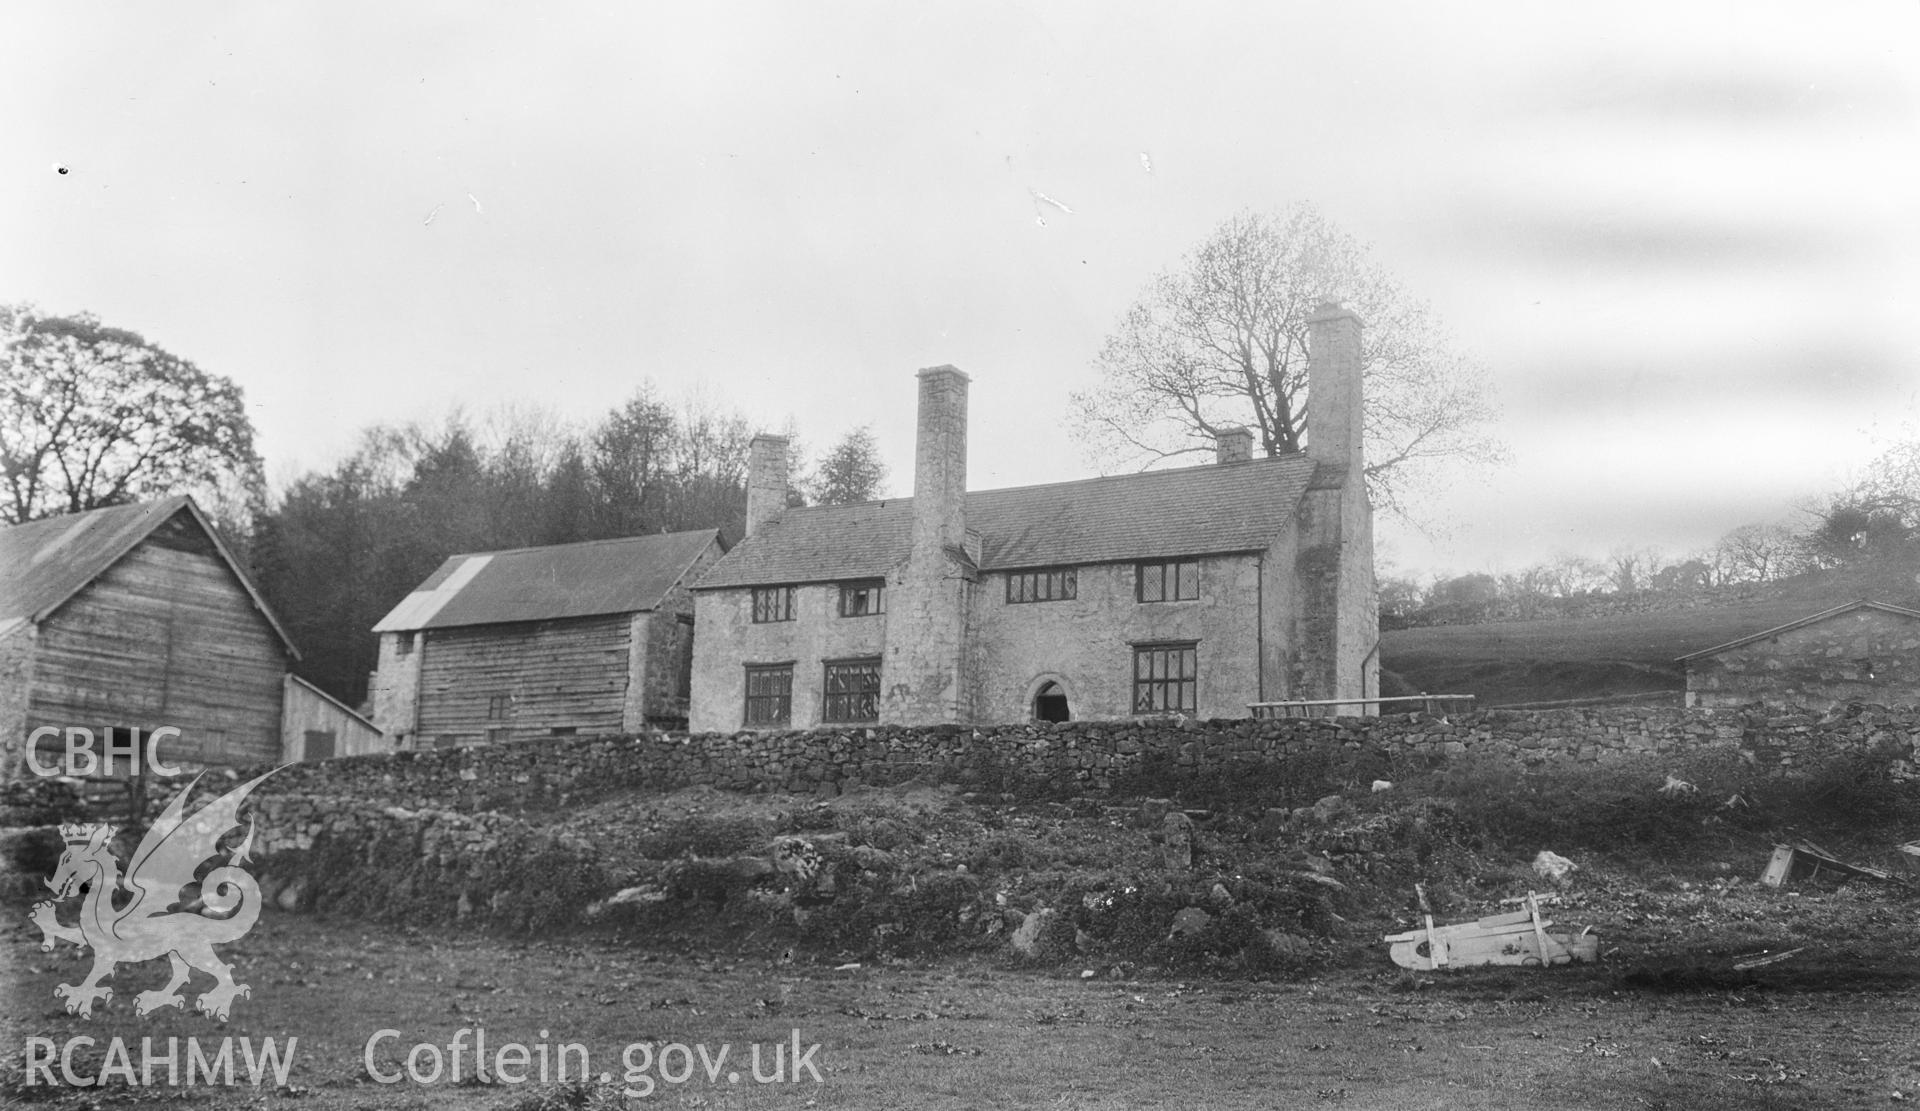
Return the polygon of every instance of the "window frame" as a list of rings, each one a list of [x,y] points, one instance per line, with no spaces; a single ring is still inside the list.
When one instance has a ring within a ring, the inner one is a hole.
[[[885,615],[885,579],[875,578],[849,581],[840,583],[838,597],[838,615],[843,618]],[[869,606],[856,612],[851,611],[850,600],[864,595],[870,599]]]
[[[865,656],[822,661],[821,724],[870,724],[878,721],[881,686],[881,656]],[[836,671],[847,675],[855,669],[870,670],[871,678],[870,689],[834,691]]]
[[[1137,716],[1198,713],[1198,641],[1152,641],[1132,644],[1131,712]],[[1167,675],[1166,658],[1177,653],[1177,674]],[[1167,696],[1170,689],[1174,694],[1173,704],[1169,706]],[[1143,676],[1143,662],[1147,665]],[[1148,695],[1143,704],[1143,693]]]
[[[1006,572],[1006,604],[1012,605],[1077,600],[1077,566],[1056,566]]]
[[[488,695],[487,721],[508,721],[511,717],[513,696],[509,693],[493,693]]]
[[[791,726],[792,719],[793,661],[781,663],[759,664],[744,664],[742,724],[746,728],[778,728]],[[783,676],[785,680],[785,693],[755,694],[754,683],[756,676],[764,677]],[[771,702],[778,710],[777,716],[761,721],[755,720],[754,706]]]
[[[1171,559],[1136,562],[1136,601],[1141,604],[1168,602],[1195,601],[1200,600],[1200,557],[1180,557]],[[1150,576],[1156,587],[1150,597],[1148,587]],[[1190,583],[1191,593],[1183,593],[1182,588]],[[1168,593],[1169,577],[1172,582],[1172,592]],[[1182,573],[1189,571],[1191,576]]]
[[[412,656],[416,649],[416,642],[417,632],[409,631],[396,634],[395,645],[395,658],[403,658]]]
[[[757,586],[750,588],[750,617],[753,624],[781,623],[794,620],[797,587],[793,585]]]

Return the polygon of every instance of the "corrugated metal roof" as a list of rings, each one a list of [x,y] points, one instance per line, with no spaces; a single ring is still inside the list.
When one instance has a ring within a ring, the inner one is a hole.
[[[486,553],[468,553],[451,556],[374,627],[376,633],[554,619],[653,610],[719,533],[710,529]]]
[[[967,527],[980,538],[980,567],[983,571],[1148,559],[1254,550],[1266,547],[1293,520],[1301,496],[1314,474],[1314,462],[1299,453],[1273,458],[969,493],[966,502]],[[881,576],[904,560],[909,546],[912,498],[843,506],[789,508],[780,519],[739,543],[698,582],[696,590]]]
[[[1786,632],[1830,619],[1859,609],[1870,609],[1905,618],[1920,619],[1920,612],[1884,603],[1862,599],[1823,611],[1759,632],[1676,658],[1678,663],[1710,656],[1734,648],[1757,642]]]
[[[179,495],[151,502],[105,508],[0,528],[0,625],[10,618],[41,622],[166,522],[181,512],[189,513],[292,656],[299,658],[297,650],[251,581],[190,497]]]

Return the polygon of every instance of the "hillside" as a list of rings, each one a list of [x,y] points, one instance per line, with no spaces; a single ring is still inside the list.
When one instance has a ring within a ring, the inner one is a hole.
[[[1864,597],[1905,606],[1920,602],[1912,567],[1880,568],[1862,572],[1808,574],[1772,585],[1767,597],[1718,606],[1690,603],[1692,607],[1591,617],[1571,617],[1388,630],[1382,634],[1382,691],[1388,695],[1426,692],[1475,695],[1482,706],[1684,691],[1684,674],[1676,658]]]

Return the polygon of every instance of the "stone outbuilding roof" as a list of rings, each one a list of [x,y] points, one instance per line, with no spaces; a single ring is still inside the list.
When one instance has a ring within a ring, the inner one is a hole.
[[[1810,615],[1785,624],[1679,657],[1676,662],[1686,662],[1715,655],[1722,652],[1764,640],[1797,629],[1863,609],[1869,609],[1907,618],[1920,619],[1920,611],[1862,599]]]
[[[978,541],[978,567],[985,571],[1118,562],[1254,551],[1265,548],[1293,522],[1301,496],[1314,478],[1315,464],[1305,453],[1277,457],[968,493],[964,505],[969,537]],[[912,521],[912,497],[839,506],[793,507],[737,545],[699,580],[696,590],[881,577],[907,558]]]
[[[373,627],[376,633],[593,616],[654,610],[719,535],[717,530],[710,529],[482,553],[452,555]]]

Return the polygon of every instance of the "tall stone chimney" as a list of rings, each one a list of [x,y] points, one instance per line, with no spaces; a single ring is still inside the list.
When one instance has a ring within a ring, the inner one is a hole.
[[[1216,463],[1223,464],[1251,461],[1253,440],[1252,431],[1243,426],[1237,426],[1223,429],[1216,435]]]
[[[966,532],[965,503],[968,376],[955,367],[943,365],[918,371],[919,388],[912,531],[912,549],[916,559],[923,553],[936,554],[947,548],[963,546]]]
[[[1344,468],[1357,476],[1363,466],[1362,349],[1362,323],[1358,316],[1335,303],[1324,303],[1309,319],[1307,454],[1322,466]]]
[[[1378,705],[1364,700],[1378,697],[1378,621],[1373,562],[1372,516],[1365,483],[1363,446],[1362,323],[1356,315],[1335,304],[1323,304],[1309,320],[1309,386],[1306,454],[1316,465],[1300,504],[1295,568],[1298,593],[1288,698],[1355,700],[1334,708],[1339,714],[1372,714]]]
[[[783,515],[787,507],[788,485],[788,454],[789,442],[786,437],[762,434],[754,437],[750,443],[745,535],[750,536]]]
[[[918,420],[909,553],[906,561],[889,580],[894,597],[888,600],[887,648],[883,663],[881,721],[902,724],[936,724],[966,721],[971,715],[971,684],[965,665],[968,610],[976,571],[966,549],[966,452],[968,376],[950,365],[919,370]]]

